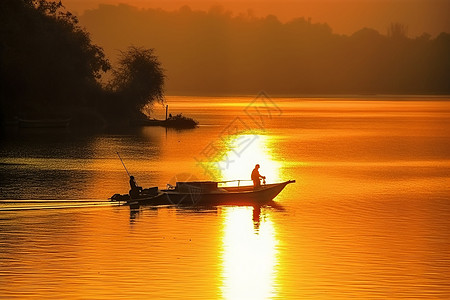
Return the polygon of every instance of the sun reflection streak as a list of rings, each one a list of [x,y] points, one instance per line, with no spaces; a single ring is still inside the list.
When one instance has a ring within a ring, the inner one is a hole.
[[[274,144],[271,137],[266,135],[241,134],[237,136],[229,136],[227,142],[228,148],[223,156],[224,158],[220,164],[220,179],[226,181],[240,179],[250,180],[250,174],[257,163],[261,165],[260,173],[267,177],[267,182],[276,182],[280,180],[280,172],[281,164],[273,159],[272,153]]]
[[[276,294],[276,278],[277,274],[276,269],[278,252],[276,235],[273,224],[270,220],[263,218],[259,225],[258,230],[255,230],[252,221],[253,207],[228,207],[223,210],[224,216],[223,239],[223,254],[222,258],[223,266],[222,276],[223,276],[222,294],[225,299],[268,299],[273,298]]]

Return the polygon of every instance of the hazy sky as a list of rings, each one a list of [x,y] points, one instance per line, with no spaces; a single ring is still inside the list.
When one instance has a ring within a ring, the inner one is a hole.
[[[450,32],[450,0],[278,0],[246,0],[242,1],[230,0],[215,1],[211,0],[93,0],[63,0],[64,7],[80,15],[87,9],[96,8],[100,3],[115,4],[123,3],[143,8],[160,8],[168,10],[174,10],[184,5],[188,5],[193,9],[207,10],[214,5],[220,5],[236,14],[250,10],[257,16],[272,14],[278,16],[280,20],[286,21],[296,17],[311,18],[313,23],[320,22],[328,23],[335,33],[350,34],[364,27],[374,28],[382,33],[386,33],[387,28],[391,22],[399,22],[408,26],[410,36],[416,36],[426,32],[435,35],[443,31]]]

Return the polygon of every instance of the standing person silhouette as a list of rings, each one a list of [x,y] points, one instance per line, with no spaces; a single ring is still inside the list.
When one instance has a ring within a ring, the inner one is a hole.
[[[261,175],[259,172],[260,165],[258,164],[256,164],[254,169],[253,170],[251,174],[251,178],[253,182],[254,186],[254,188],[257,188],[261,186],[260,179],[265,179],[266,177]]]

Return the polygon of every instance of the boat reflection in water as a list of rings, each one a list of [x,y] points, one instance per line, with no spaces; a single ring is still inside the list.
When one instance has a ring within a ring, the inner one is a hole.
[[[268,299],[277,295],[276,282],[277,273],[276,269],[278,252],[277,248],[278,242],[274,225],[270,218],[270,208],[248,207],[223,207],[222,211],[223,215],[222,260],[222,275],[223,279],[222,294],[225,299]],[[268,136],[260,135],[229,136],[229,151],[223,155],[231,161],[227,168],[221,168],[221,180],[243,179],[250,178],[250,173],[257,163],[261,165],[261,174],[267,177],[269,182],[278,182],[282,181],[279,175],[281,164],[272,158],[273,141]],[[246,148],[238,152],[243,147],[240,143],[247,141]]]

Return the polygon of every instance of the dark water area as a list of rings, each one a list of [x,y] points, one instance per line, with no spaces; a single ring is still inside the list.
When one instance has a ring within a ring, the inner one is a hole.
[[[27,129],[6,133],[0,141],[0,299],[61,299],[109,299],[120,298],[167,299],[450,299],[450,103],[447,98],[428,97],[328,99],[253,98],[214,98],[169,97],[170,110],[198,119],[201,125],[197,129],[180,131],[156,127],[136,128],[119,132],[80,134],[69,129],[45,130]],[[248,179],[255,164],[259,163],[268,183],[296,179],[276,199],[276,207],[225,206],[204,208],[144,207],[136,211],[109,203],[107,199],[115,193],[128,193],[128,177],[116,153],[118,151],[139,185],[164,187],[177,181],[199,179],[217,180]],[[164,113],[162,108],[155,108],[155,117]]]

